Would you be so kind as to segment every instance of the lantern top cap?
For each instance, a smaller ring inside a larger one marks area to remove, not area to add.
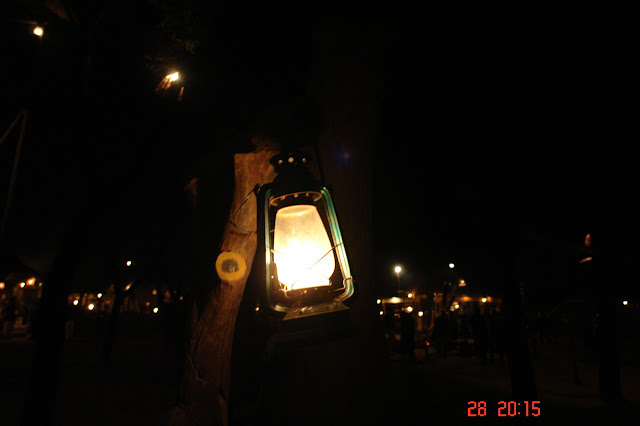
[[[311,156],[309,154],[301,152],[284,152],[274,156],[270,160],[270,162],[274,167],[278,174],[291,170],[307,169],[311,160]]]

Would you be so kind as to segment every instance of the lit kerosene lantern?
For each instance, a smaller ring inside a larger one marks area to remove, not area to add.
[[[314,179],[309,169],[310,158],[308,154],[295,152],[276,155],[270,160],[278,175],[273,182],[260,188],[258,200],[258,213],[259,247],[264,247],[265,274],[266,285],[263,294],[263,303],[273,311],[286,314],[284,320],[293,319],[346,310],[347,306],[343,303],[354,294],[354,285],[330,190]]]

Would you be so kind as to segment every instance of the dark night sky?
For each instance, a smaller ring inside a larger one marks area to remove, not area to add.
[[[637,51],[625,10],[578,7],[547,9],[541,6],[507,10],[449,8],[443,5],[411,10],[383,10],[373,13],[322,6],[289,6],[286,13],[221,5],[204,6],[208,12],[197,15],[201,53],[188,57],[181,65],[189,76],[183,105],[151,95],[164,70],[145,68],[142,53],[153,51],[168,58],[157,23],[164,16],[162,11],[149,12],[142,3],[108,15],[109,29],[95,39],[94,70],[90,81],[99,99],[83,128],[91,142],[80,148],[64,142],[67,135],[55,133],[61,121],[88,113],[72,109],[49,114],[78,82],[71,78],[46,91],[48,101],[34,111],[20,171],[11,242],[28,263],[51,253],[77,194],[67,190],[83,177],[120,181],[115,197],[105,200],[105,213],[129,218],[129,229],[146,222],[142,240],[181,215],[173,199],[162,194],[178,194],[194,167],[192,160],[207,151],[234,151],[238,133],[252,126],[264,111],[283,101],[306,95],[313,62],[314,28],[323,17],[337,12],[352,20],[354,32],[365,27],[361,22],[377,18],[384,42],[374,49],[384,71],[376,156],[375,242],[381,285],[395,278],[390,267],[396,262],[406,265],[408,279],[437,283],[442,267],[454,260],[467,279],[483,289],[492,289],[491,270],[500,262],[488,255],[496,241],[493,231],[516,192],[522,209],[516,226],[526,235],[525,258],[529,260],[525,281],[550,289],[567,277],[575,247],[579,246],[602,202],[593,201],[603,197],[607,200],[606,218],[618,220],[617,232],[637,237],[632,218],[637,217],[638,172],[633,139],[636,134],[633,100],[637,91],[633,64]],[[37,47],[32,39],[19,41],[5,56],[1,68],[26,85],[28,64],[37,62],[49,70],[73,57],[75,47],[56,45],[53,36],[70,37],[61,23],[51,26],[46,43]],[[10,123],[25,95],[16,83],[10,89],[0,122],[3,131]],[[7,163],[12,155],[8,142],[1,146],[4,189],[8,180]],[[18,39],[24,25],[5,25],[2,37]],[[137,209],[136,220],[125,213]],[[38,49],[57,49],[55,55]],[[624,252],[632,260],[634,251]]]

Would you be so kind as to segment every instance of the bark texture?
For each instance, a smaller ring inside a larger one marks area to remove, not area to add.
[[[221,284],[210,294],[210,300],[206,301],[193,327],[181,388],[182,404],[171,414],[170,425],[227,425],[230,387],[230,368],[232,347],[236,318],[256,249],[256,198],[251,192],[257,184],[263,185],[272,181],[275,176],[275,172],[269,162],[275,151],[262,149],[248,154],[236,154],[234,158],[235,170],[235,190],[229,220],[224,230],[220,252],[229,251],[239,254],[246,261],[246,272],[240,279],[233,281],[221,280]],[[212,269],[216,259],[210,259]]]

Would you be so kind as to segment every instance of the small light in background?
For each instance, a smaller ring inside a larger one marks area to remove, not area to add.
[[[157,295],[157,290],[155,289],[152,290],[152,295]]]
[[[39,37],[42,37],[44,32],[43,27],[39,26],[35,26],[33,30],[33,34],[34,34]]]
[[[90,310],[93,310],[95,307],[96,306],[92,303],[91,303],[86,307]]]
[[[154,313],[158,313],[159,310],[158,307],[155,307],[153,310]]]
[[[486,303],[487,302],[487,298],[485,297],[484,297],[481,299],[483,303]]]
[[[76,306],[78,305],[79,301],[80,300],[76,299],[73,301],[73,305]]]
[[[168,74],[164,77],[156,88],[156,92],[165,92],[171,87],[172,83],[176,81],[180,78],[180,74],[178,72],[174,72],[170,74]],[[181,92],[180,97],[182,94]]]
[[[379,315],[383,316],[382,315],[385,313],[383,311],[379,311]]]
[[[29,278],[31,279],[27,280],[27,284],[28,286],[32,286],[34,285],[36,280],[34,279],[36,278]]]
[[[406,312],[411,313],[413,310],[414,309],[410,306],[406,308]]]
[[[376,303],[379,304],[381,304],[381,299],[377,299]]]
[[[622,302],[623,304],[623,305],[627,306],[628,305],[628,301],[626,300]]]
[[[4,282],[0,282],[0,290],[1,290],[5,288],[5,284]]]
[[[453,263],[449,263],[449,265],[448,265],[450,269],[451,269],[455,268],[455,264]]]
[[[419,311],[418,314],[419,317],[422,317],[424,315],[423,311]]]
[[[130,267],[132,265],[132,261],[128,260],[126,262],[126,266]]]
[[[21,288],[24,288],[25,286],[25,282],[22,282],[19,284]]]
[[[97,296],[97,298],[101,298],[102,297],[102,293],[98,293]]]
[[[257,307],[256,305],[255,310],[257,313],[260,309],[260,307],[258,306]]]
[[[413,297],[413,293],[409,292],[411,293],[408,293],[407,297],[408,295],[408,298],[412,298]]]

